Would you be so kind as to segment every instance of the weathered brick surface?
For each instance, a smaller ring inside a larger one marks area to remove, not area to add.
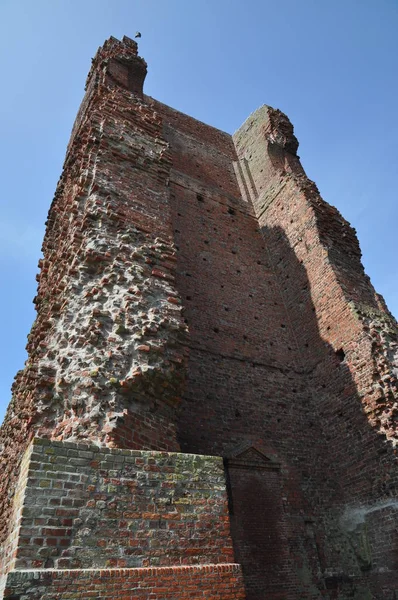
[[[283,113],[265,106],[254,113],[233,137],[182,114],[142,94],[146,66],[132,41],[110,39],[96,55],[88,78],[86,95],[74,126],[63,173],[49,217],[37,298],[38,316],[29,341],[29,361],[15,382],[14,397],[1,432],[4,445],[3,540],[9,528],[13,495],[22,453],[33,435],[60,440],[82,440],[101,446],[174,451],[225,457],[231,522],[236,560],[242,564],[248,600],[312,598],[393,600],[398,589],[396,429],[398,350],[397,324],[365,276],[355,232],[334,208],[324,202],[300,165],[292,126]],[[158,555],[149,542],[160,539],[161,531],[148,535],[142,511],[138,520],[145,532],[140,542],[150,561]],[[80,567],[97,560],[91,546]],[[53,561],[69,558],[57,543]],[[8,554],[13,554],[17,537],[11,534]],[[184,480],[186,489],[195,481],[190,472]]]
[[[8,536],[2,543],[0,557],[0,598],[5,580],[4,575],[13,567],[19,542],[19,527],[21,522],[24,503],[24,498],[29,469],[32,446],[29,446],[24,455],[20,463],[20,472],[18,481],[16,485],[14,496],[13,508],[8,526],[10,532]]]
[[[8,577],[3,577],[4,598],[108,598],[118,597],[157,598],[186,598],[202,596],[227,599],[244,597],[239,566],[233,563],[233,552],[230,534],[224,469],[222,458],[178,453],[101,448],[97,446],[35,438],[24,459],[14,507],[19,509],[14,516],[20,531],[9,541],[6,570],[10,571]],[[187,565],[201,565],[194,569],[184,568]],[[171,568],[143,568],[163,566]]]
[[[278,580],[284,598],[294,598],[300,593],[310,598],[320,593],[310,587],[317,581],[318,557],[311,539],[304,541],[305,519],[312,514],[311,504],[303,491],[304,485],[315,494],[316,487],[309,478],[303,481],[299,465],[307,465],[309,473],[315,458],[312,451],[314,440],[320,433],[311,409],[306,370],[303,366],[275,272],[249,197],[243,196],[238,184],[239,166],[232,140],[229,136],[151,100],[162,116],[164,134],[170,143],[172,160],[171,179],[171,207],[177,251],[176,285],[180,292],[190,333],[188,375],[179,421],[181,448],[185,451],[228,455],[245,443],[265,447],[269,454],[278,456],[284,465],[276,475],[279,498],[267,495],[260,510],[254,510],[270,483],[267,473],[262,471],[251,486],[246,483],[246,470],[236,470],[231,478],[231,494],[241,499],[240,515],[258,515],[239,528],[239,517],[232,516],[237,561],[242,562],[247,586],[251,581],[250,599],[275,594]],[[272,514],[280,542],[271,548],[266,515]],[[300,581],[303,568],[309,573],[305,581]],[[264,543],[252,543],[259,534]]]
[[[203,598],[207,600],[245,600],[242,584],[242,577],[239,565],[214,565],[210,564],[196,567],[181,566],[165,568],[127,569],[110,569],[82,571],[65,570],[43,571],[26,571],[14,572],[8,577],[4,600],[71,600],[85,600],[89,598],[112,600],[116,597],[120,600],[146,600],[150,598],[154,600],[183,600]]]
[[[29,456],[29,468],[20,485],[19,531],[18,540],[14,543],[12,568],[17,569],[134,567],[182,564],[233,563],[232,541],[230,537],[224,469],[221,458],[186,454],[149,451],[105,449],[90,445],[56,442],[35,438]]]
[[[302,360],[307,370],[307,388],[311,394],[314,425],[320,430],[324,443],[318,443],[315,464],[310,476],[316,481],[315,522],[313,526],[318,539],[319,558],[326,585],[333,597],[345,598],[350,588],[362,598],[372,591],[376,598],[393,598],[397,585],[397,541],[393,531],[397,525],[398,507],[396,502],[397,476],[395,443],[397,432],[394,416],[397,398],[397,324],[371,285],[363,270],[358,242],[354,231],[335,209],[322,200],[314,184],[306,178],[296,154],[297,146],[292,127],[285,115],[269,107],[263,107],[250,117],[234,137],[239,158],[246,165],[255,189],[253,203],[281,290]],[[331,485],[329,494],[322,481],[326,473]]]
[[[13,387],[13,396],[0,435],[3,451],[4,476],[0,484],[1,538],[7,535],[13,492],[22,454],[33,435],[62,439],[94,441],[102,445],[177,451],[175,408],[179,404],[184,375],[186,325],[180,315],[181,303],[174,284],[175,254],[170,218],[168,210],[170,158],[166,141],[162,138],[161,119],[138,97],[116,83],[110,71],[114,54],[119,55],[123,64],[144,67],[138,56],[135,42],[111,40],[97,54],[88,82],[87,93],[75,124],[62,175],[49,213],[35,301],[38,313],[28,341],[29,358],[23,371],[19,372]]]

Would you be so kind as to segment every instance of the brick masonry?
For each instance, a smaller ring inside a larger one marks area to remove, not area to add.
[[[14,600],[24,598],[35,600],[85,600],[89,598],[108,600],[132,600],[145,600],[149,598],[167,600],[185,600],[203,598],[210,600],[244,600],[245,596],[242,585],[242,576],[238,565],[221,565],[192,566],[134,569],[108,569],[87,571],[81,570],[75,571],[65,570],[37,572],[27,571],[16,571],[10,574],[4,596],[4,600]]]
[[[398,354],[397,324],[363,271],[355,232],[334,207],[327,204],[301,168],[291,122],[279,111],[265,105],[252,114],[233,137],[145,96],[142,86],[147,68],[133,41],[109,39],[97,53],[87,80],[86,93],[73,129],[63,171],[49,215],[36,302],[38,316],[28,340],[29,360],[14,382],[12,402],[1,430],[4,476],[1,485],[3,558],[5,573],[17,548],[18,569],[45,568],[85,568],[99,559],[90,545],[77,564],[56,541],[54,554],[39,558],[40,540],[31,557],[22,554],[22,544],[16,530],[29,444],[35,436],[59,443],[84,443],[92,454],[114,448],[224,457],[235,560],[242,565],[247,600],[337,599],[394,600],[398,590],[396,429]],[[164,533],[163,525],[138,543],[151,565],[158,558],[156,544]],[[177,562],[209,561],[191,539]],[[69,495],[78,492],[92,466],[77,464]],[[114,557],[109,543],[109,560],[132,560],[123,566],[140,569],[135,553]],[[143,509],[135,525],[144,532],[153,531]],[[192,484],[192,469],[185,472],[183,489]],[[219,529],[213,547],[219,549],[225,530]]]
[[[14,530],[19,532],[8,542],[7,569],[12,574],[4,584],[13,598],[19,592],[36,599],[35,586],[43,589],[40,580],[44,571],[50,569],[52,574],[48,580],[54,588],[47,596],[63,598],[61,592],[67,584],[69,594],[76,585],[76,597],[83,591],[93,569],[98,569],[98,574],[93,573],[93,590],[105,590],[110,577],[113,588],[120,593],[136,580],[144,580],[137,587],[147,590],[158,586],[157,593],[170,581],[170,592],[178,590],[183,599],[185,582],[190,590],[212,593],[213,579],[220,582],[220,589],[214,591],[216,597],[233,584],[239,594],[239,566],[234,564],[232,542],[230,532],[224,469],[222,458],[189,454],[100,448],[92,445],[57,442],[35,437],[25,456],[15,504]],[[202,581],[201,570],[183,570],[184,565],[209,565],[210,581]],[[143,568],[171,566],[169,570]]]

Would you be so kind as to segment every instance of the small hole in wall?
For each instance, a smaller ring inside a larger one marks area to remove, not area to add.
[[[237,408],[235,411],[235,416],[236,418],[240,418],[241,416],[241,414],[239,410]]]
[[[206,244],[209,244],[209,241],[208,240],[204,240],[205,245]]]
[[[188,301],[192,300],[192,297],[191,296],[186,296],[186,300],[190,300]]]
[[[258,316],[254,316],[254,320],[258,320]]]
[[[213,228],[213,229],[216,233],[218,231],[216,227]]]
[[[233,207],[228,207],[227,211],[229,213],[227,214],[234,215],[235,215],[235,209],[231,208]]]
[[[187,325],[188,323],[188,319],[185,318],[184,321]]]
[[[180,230],[177,229],[173,230],[177,233],[180,233]]]
[[[239,274],[242,272],[239,270],[235,271]]]
[[[202,259],[203,261],[207,261],[207,260],[204,256]]]
[[[204,200],[203,196],[201,194],[197,194],[196,197],[199,202],[203,202]]]
[[[257,264],[260,265],[262,264],[261,261],[257,261]]]
[[[285,328],[286,327],[285,324],[281,324],[281,328]]]
[[[270,346],[273,346],[275,344],[272,342],[270,342]]]
[[[247,335],[243,335],[243,339],[245,340],[249,339],[247,337]]]
[[[186,273],[184,274],[188,277],[191,277],[192,275],[188,273]]]
[[[345,353],[343,349],[341,348],[335,352],[336,356],[339,360],[341,362],[343,362],[345,359]]]
[[[253,298],[253,294],[249,294],[249,297],[252,298]]]
[[[215,333],[219,333],[219,328],[218,327],[214,327],[213,330]]]
[[[307,343],[305,343],[305,347],[308,348],[309,346],[309,344]]]
[[[224,305],[224,310],[228,312],[229,311],[229,307],[225,306]]]
[[[182,214],[178,212],[177,214],[178,216],[182,216]]]
[[[332,328],[330,326],[327,326],[327,331],[328,331]]]
[[[322,388],[326,388],[326,384],[322,384],[321,388],[322,386]]]
[[[224,287],[224,285],[221,285],[222,290]]]

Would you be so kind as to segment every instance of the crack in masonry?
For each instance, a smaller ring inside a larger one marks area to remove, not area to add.
[[[302,370],[298,370],[290,367],[286,368],[281,367],[249,358],[242,357],[219,353],[208,349],[201,348],[192,344],[186,344],[189,349],[213,355],[219,357],[234,360],[241,362],[245,362],[259,366],[265,367],[271,370],[276,371],[283,373],[294,373],[298,375],[307,375],[311,373],[314,369],[308,370],[308,371],[303,368]]]

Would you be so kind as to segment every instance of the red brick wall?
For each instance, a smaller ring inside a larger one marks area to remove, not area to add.
[[[107,67],[120,54],[124,64],[146,66],[137,56],[136,42],[110,40],[98,52],[89,76],[86,96],[76,121],[61,177],[49,213],[35,301],[38,315],[28,339],[28,361],[13,385],[13,397],[0,432],[4,470],[0,488],[0,539],[4,540],[8,534],[15,484],[22,454],[34,435],[60,439],[78,439],[110,446],[178,450],[175,412],[180,400],[184,377],[186,327],[180,315],[180,300],[174,285],[175,253],[168,205],[170,160],[167,144],[162,138],[161,120],[138,97],[109,79]]]
[[[233,559],[232,541],[230,535],[224,470],[221,458],[174,453],[99,448],[91,445],[56,442],[35,438],[24,488],[22,489],[18,522],[20,526],[14,552],[13,569],[73,568],[77,569],[96,568],[157,566],[186,564],[232,563]]]
[[[235,548],[248,583],[247,600],[256,600],[266,593],[269,599],[317,598],[321,592],[342,600],[353,594],[363,599],[371,593],[389,600],[396,587],[396,458],[395,454],[398,351],[397,326],[363,272],[355,233],[337,211],[324,202],[301,168],[291,124],[281,112],[264,107],[251,116],[233,138],[141,94],[146,64],[138,58],[135,42],[110,39],[97,54],[88,78],[87,94],[74,127],[63,174],[49,216],[37,297],[38,317],[29,340],[29,361],[15,382],[13,399],[0,435],[4,445],[5,476],[0,488],[3,509],[2,536],[6,535],[20,456],[34,433],[58,439],[81,439],[105,445],[236,456],[240,447],[264,448],[264,457],[275,457],[281,468],[271,473],[261,467],[236,467],[229,473],[231,505],[238,511],[233,521]]]
[[[177,453],[99,448],[93,445],[56,442],[36,437],[24,459],[16,496],[14,538],[10,540],[5,571],[10,571],[0,581],[0,596],[9,599],[82,598],[148,597],[174,598],[245,598],[240,568],[233,560],[223,462],[221,458]]]
[[[188,375],[179,424],[181,450],[226,455],[244,442],[262,442],[284,462],[284,468],[278,475],[279,502],[285,497],[284,510],[275,513],[275,528],[279,533],[278,544],[267,543],[268,520],[263,511],[254,509],[269,484],[263,472],[254,477],[252,486],[247,486],[247,472],[238,470],[231,481],[232,495],[245,500],[247,523],[234,537],[237,559],[242,562],[249,593],[274,595],[279,580],[287,599],[301,593],[312,598],[307,582],[301,582],[298,573],[303,562],[308,566],[310,582],[317,580],[318,559],[314,545],[301,542],[301,530],[304,526],[303,516],[311,513],[310,502],[301,491],[314,485],[310,475],[314,458],[312,447],[319,434],[310,405],[311,398],[297,340],[272,263],[272,258],[253,212],[251,201],[242,196],[236,175],[237,158],[231,137],[153,101],[154,106],[162,114],[164,135],[171,145],[171,204],[177,256],[176,284],[181,296],[190,333]],[[265,536],[263,543],[251,551],[252,537],[258,532]],[[301,476],[301,465],[306,465],[306,479]],[[270,559],[272,563],[273,579],[265,575],[271,571]],[[241,508],[241,522],[246,521]],[[291,560],[286,561],[287,547]]]
[[[333,586],[348,573],[347,563],[354,560],[350,570],[358,575],[358,567],[368,574],[361,576],[369,587],[376,589],[380,571],[390,570],[389,594],[396,584],[396,554],[398,547],[393,538],[393,530],[397,522],[396,486],[397,476],[395,450],[396,427],[392,422],[393,407],[397,397],[397,382],[394,370],[398,327],[365,275],[360,260],[360,250],[354,231],[335,209],[322,200],[315,185],[307,179],[295,153],[297,146],[290,123],[283,114],[265,106],[250,117],[235,136],[239,158],[246,163],[256,190],[254,204],[265,241],[268,247],[303,362],[308,368],[308,389],[312,397],[314,416],[326,445],[317,443],[317,463],[312,476],[317,478],[317,494],[323,511],[328,515],[318,531],[322,549],[321,564],[327,581]],[[331,494],[324,488],[322,479],[326,473],[332,485]],[[340,511],[340,524],[336,529],[330,526]],[[348,559],[347,539],[355,555]],[[343,532],[345,537],[333,544],[332,540]]]
[[[284,521],[281,482],[280,474],[276,471],[266,471],[251,469],[239,469],[232,467],[229,471],[231,490],[231,524],[232,534],[236,544],[236,559],[239,563],[253,565],[252,569],[246,574],[245,583],[249,598],[260,600],[264,597],[264,589],[271,598],[285,598],[288,591],[290,582],[289,553],[289,543]],[[257,558],[261,555],[261,564]]]
[[[289,578],[292,597],[303,589],[311,597],[311,584],[322,586],[317,574],[321,568],[325,582],[331,573],[359,572],[362,550],[353,539],[358,534],[339,526],[341,513],[367,501],[375,510],[392,495],[396,479],[391,467],[395,457],[372,428],[382,414],[382,428],[389,440],[396,434],[392,419],[396,385],[391,360],[394,350],[394,324],[364,275],[356,236],[340,214],[321,199],[294,154],[297,146],[290,124],[275,110],[269,122],[260,113],[246,123],[236,137],[238,157],[228,136],[152,101],[163,118],[163,131],[172,149],[171,198],[174,231],[177,248],[177,282],[190,332],[190,355],[187,386],[179,424],[181,446],[184,450],[224,454],[244,440],[263,441],[280,456],[287,468],[281,476],[281,494],[286,496],[285,519],[278,522],[279,532],[291,528],[287,539],[292,559],[287,567],[282,551],[279,556],[280,585]],[[382,550],[382,531],[371,534],[374,574],[391,562],[395,543]],[[246,540],[235,541],[246,571],[257,572],[269,559],[270,548],[257,553],[258,567],[245,561],[243,547],[251,544],[249,531]],[[243,474],[235,480],[236,495],[246,494],[248,507],[256,502],[259,485],[248,491]],[[366,473],[354,487],[359,465],[366,455]],[[391,537],[394,519],[382,528],[385,536]],[[360,406],[361,398],[369,404],[367,420]],[[258,515],[258,528],[266,528],[266,522]]]
[[[30,600],[66,600],[72,597],[77,600],[92,598],[104,600],[113,600],[117,598],[121,600],[146,600],[150,598],[166,600],[185,600],[203,598],[207,600],[244,600],[245,596],[243,591],[241,571],[238,565],[207,565],[196,567],[174,567],[138,569],[125,569],[77,571],[68,571],[14,572],[8,577],[4,600],[16,600],[23,597]]]

